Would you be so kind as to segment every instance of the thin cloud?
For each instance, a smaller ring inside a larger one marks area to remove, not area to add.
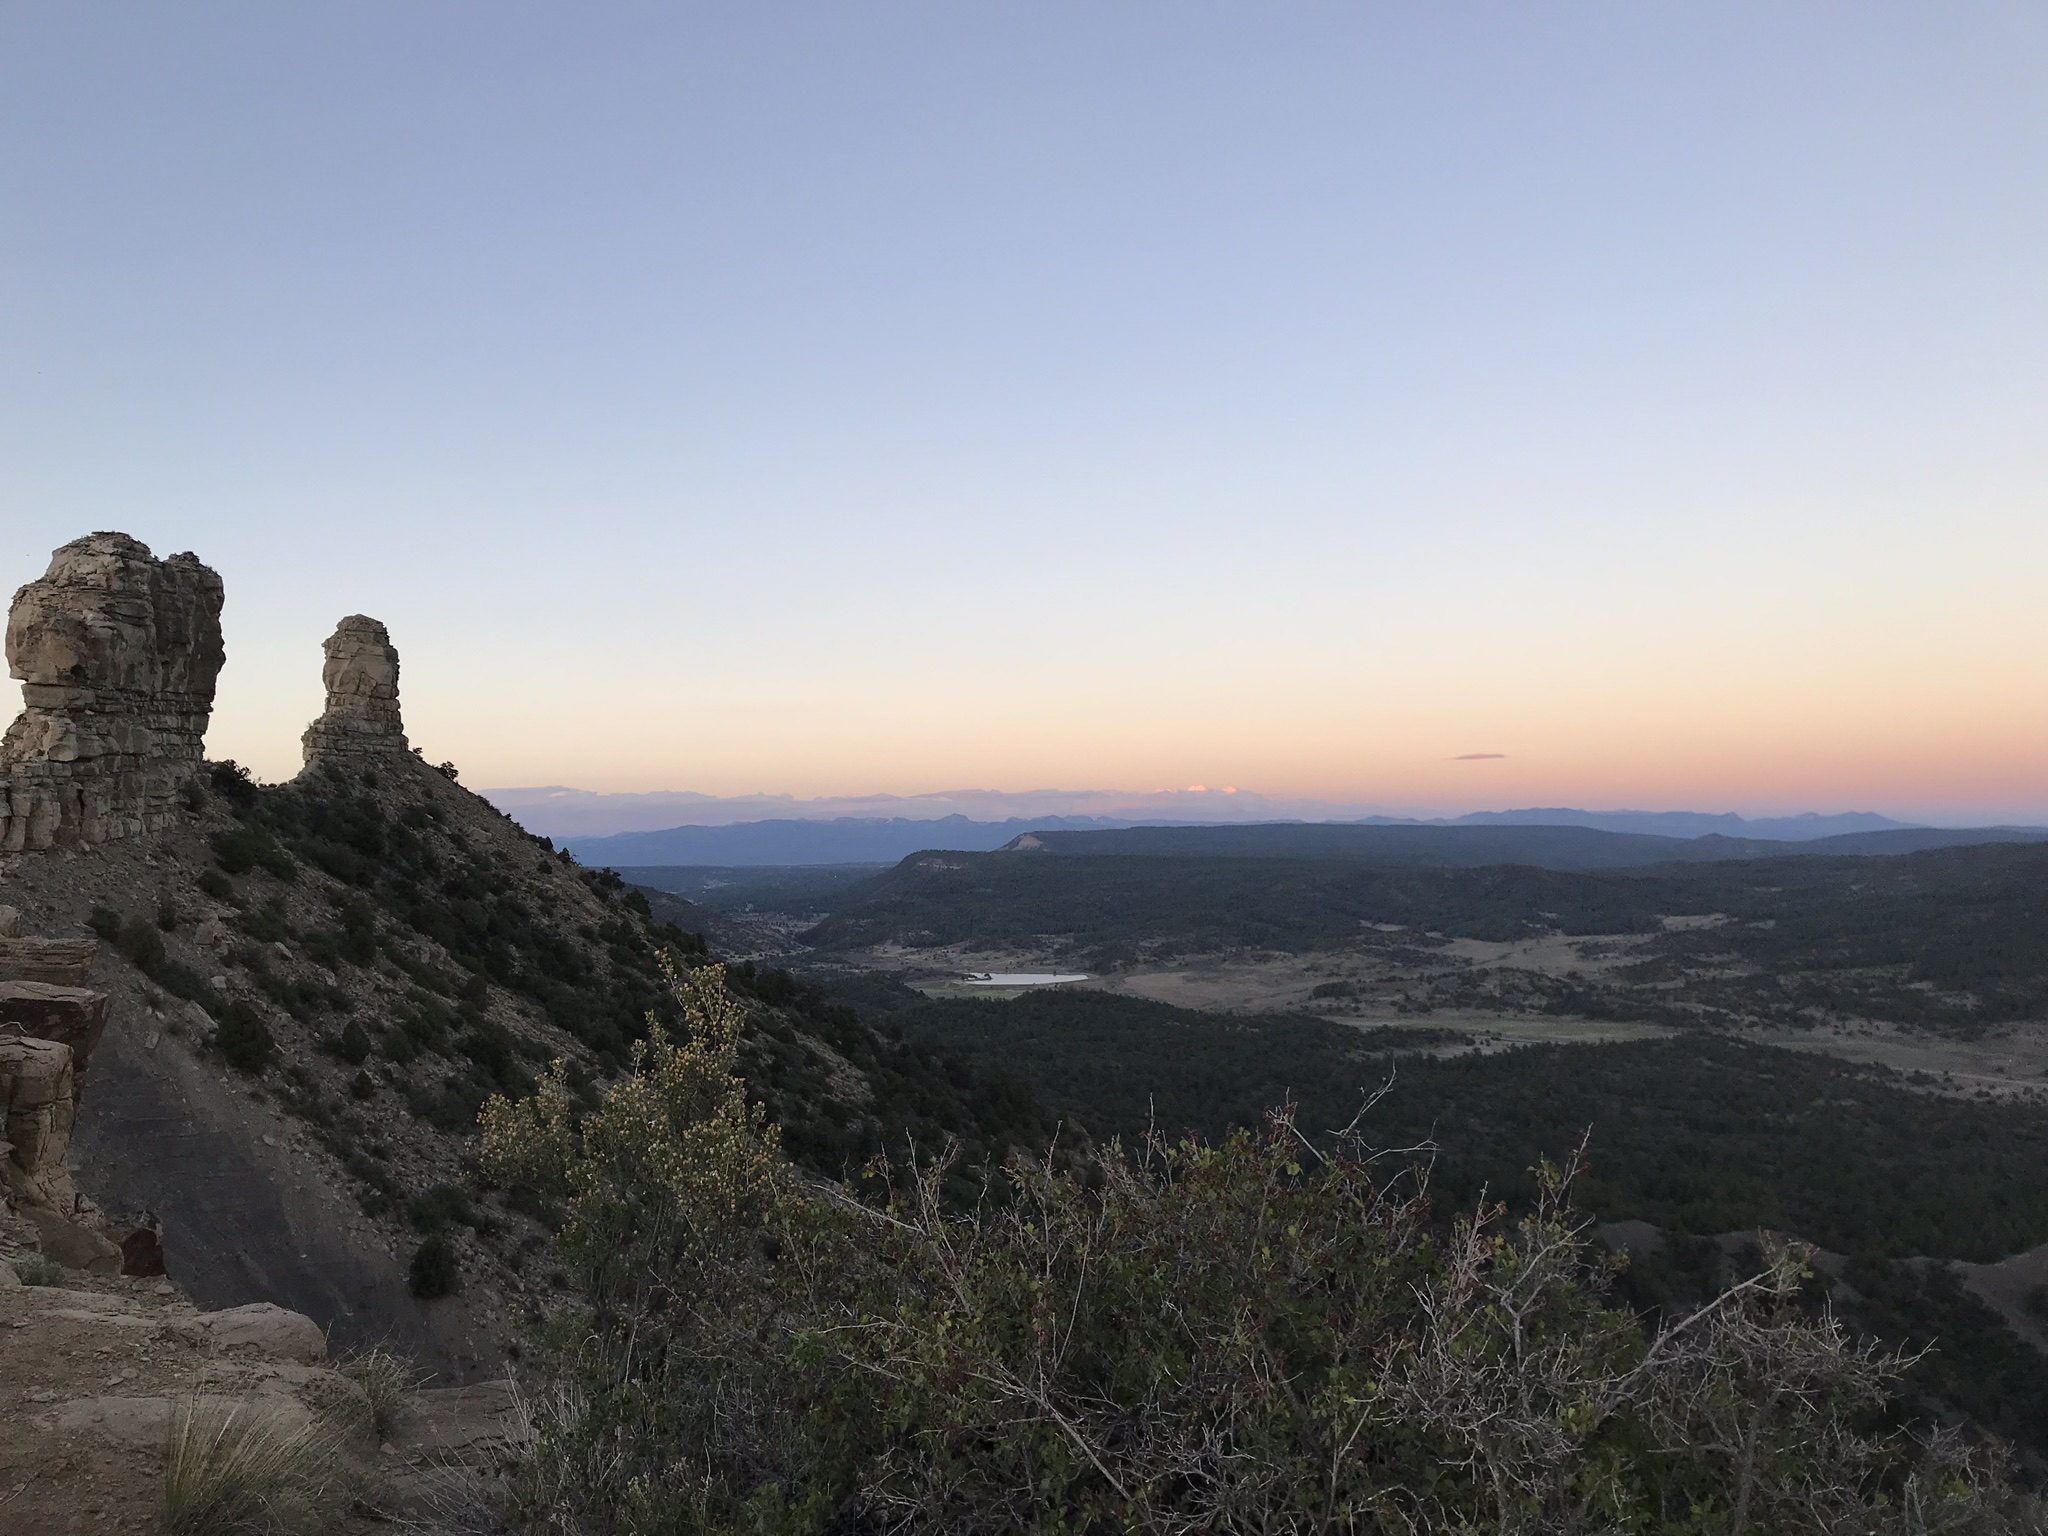
[[[1496,760],[1505,759],[1508,754],[1496,752],[1484,752],[1480,753],[1471,753],[1459,755],[1450,760],[1461,762],[1465,761]]]

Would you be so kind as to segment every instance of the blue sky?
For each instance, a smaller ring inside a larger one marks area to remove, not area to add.
[[[281,776],[318,701],[318,640],[348,611],[384,618],[404,652],[411,733],[478,783],[807,794],[1236,783],[1268,792],[1457,809],[1528,801],[2048,816],[2048,8],[2011,5],[180,5],[0,5],[0,586],[30,579],[55,543],[99,527],[198,552],[228,577],[230,658],[211,747]]]

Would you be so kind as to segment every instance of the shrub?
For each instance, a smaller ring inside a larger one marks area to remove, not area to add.
[[[408,1286],[412,1295],[423,1300],[440,1299],[456,1293],[460,1288],[460,1267],[455,1248],[445,1235],[436,1232],[429,1235],[415,1252],[408,1271]]]
[[[406,1397],[420,1386],[425,1378],[411,1360],[380,1345],[347,1360],[342,1369],[363,1390],[372,1429],[380,1440],[388,1438],[404,1411]]]
[[[255,941],[266,944],[280,942],[293,936],[282,901],[273,898],[258,907],[245,911],[240,920],[241,929]]]
[[[251,822],[242,822],[211,835],[209,842],[219,867],[229,875],[241,875],[259,867],[282,880],[295,879],[296,867],[288,854],[269,831]]]
[[[479,1215],[465,1191],[451,1185],[441,1184],[413,1196],[408,1206],[408,1216],[416,1230],[431,1234],[457,1224],[474,1228],[479,1225]]]
[[[157,928],[164,932],[174,932],[180,922],[180,914],[175,902],[170,896],[166,895],[159,898],[156,910],[155,920]]]
[[[209,784],[214,793],[238,809],[245,809],[255,804],[259,795],[259,790],[248,770],[231,759],[210,765]]]
[[[203,893],[219,901],[230,901],[234,895],[234,887],[219,870],[209,868],[201,872],[195,880],[196,887]]]
[[[236,1000],[221,1010],[213,1042],[230,1066],[241,1072],[255,1074],[268,1065],[275,1052],[275,1040],[262,1019],[246,1001]]]
[[[24,1286],[60,1287],[64,1284],[65,1272],[62,1265],[38,1253],[15,1260],[12,1266],[17,1277]]]
[[[372,1041],[367,1031],[359,1020],[351,1018],[345,1024],[332,1046],[333,1053],[341,1060],[349,1065],[360,1066],[367,1060],[372,1050]]]
[[[251,1399],[224,1405],[217,1399],[195,1397],[174,1407],[166,1446],[163,1525],[169,1536],[214,1536],[218,1533],[285,1531],[309,1527],[318,1520],[336,1458],[331,1440],[308,1420],[292,1416],[273,1402]]]
[[[121,925],[115,945],[129,961],[146,974],[152,973],[164,964],[167,957],[164,943],[160,930],[154,925],[138,916],[126,919]]]
[[[1990,1474],[1949,1439],[1922,1443],[1873,1429],[1906,1362],[1847,1341],[1831,1316],[1802,1309],[1806,1253],[1790,1248],[1682,1322],[1653,1334],[1602,1294],[1608,1272],[1568,1201],[1576,1166],[1541,1169],[1533,1206],[1517,1219],[1488,1202],[1447,1223],[1431,1211],[1427,1169],[1381,1158],[1356,1132],[1312,1141],[1281,1111],[1260,1132],[1010,1163],[984,1203],[954,1215],[950,1158],[902,1174],[876,1207],[799,1183],[736,1071],[740,1010],[709,967],[672,983],[691,1028],[686,1045],[653,1032],[593,1115],[579,1118],[559,1067],[530,1100],[487,1107],[484,1163],[494,1179],[527,1181],[568,1208],[556,1247],[578,1278],[586,1308],[562,1317],[541,1369],[556,1382],[517,1488],[525,1512],[572,1530],[984,1530],[1872,1530],[1953,1528],[1978,1508]]]
[[[197,1002],[209,1012],[213,1011],[218,997],[195,972],[181,962],[167,961],[152,972],[152,978],[168,992],[185,1000]]]

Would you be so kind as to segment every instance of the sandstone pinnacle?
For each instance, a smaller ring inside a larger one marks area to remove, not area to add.
[[[199,769],[216,680],[225,658],[219,619],[225,594],[219,576],[188,552],[157,561],[146,546],[122,533],[99,532],[55,550],[46,574],[15,593],[4,642],[12,676],[22,681],[25,708],[0,741],[0,848],[17,849],[104,842],[161,829],[171,821],[179,788]]]
[[[408,752],[398,700],[399,657],[383,624],[367,616],[355,615],[342,619],[333,635],[324,643],[325,662],[322,673],[327,702],[323,714],[305,731],[302,742],[305,765],[354,762]]]

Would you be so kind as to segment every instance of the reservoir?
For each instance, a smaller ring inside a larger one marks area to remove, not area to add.
[[[1089,979],[1086,973],[1027,972],[1023,973],[975,973],[964,978],[964,985],[973,986],[1014,988],[1047,986],[1084,981]]]

